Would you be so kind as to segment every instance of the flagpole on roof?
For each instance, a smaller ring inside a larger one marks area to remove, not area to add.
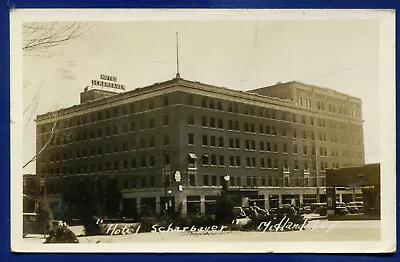
[[[179,67],[179,39],[178,32],[176,32],[176,72],[177,70],[176,74],[176,78],[180,78]]]

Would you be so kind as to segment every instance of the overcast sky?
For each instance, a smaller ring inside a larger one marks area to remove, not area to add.
[[[126,85],[127,90],[174,78],[176,71],[175,58],[176,60],[175,32],[179,32],[180,73],[182,78],[239,90],[247,90],[282,82],[295,80],[336,90],[362,99],[363,105],[365,156],[366,163],[380,162],[379,123],[378,24],[372,20],[332,20],[292,21],[167,22],[104,22],[94,23],[92,29],[80,37],[50,50],[54,55],[50,57],[24,56],[24,108],[28,107],[39,88],[38,99],[38,106],[24,114],[24,164],[35,154],[35,124],[31,116],[74,105],[79,103],[79,94],[85,86],[90,85],[92,79],[99,79],[100,73],[118,77],[118,83]],[[24,173],[35,173],[35,162],[24,169]]]

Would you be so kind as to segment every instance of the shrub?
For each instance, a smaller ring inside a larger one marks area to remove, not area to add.
[[[83,219],[84,233],[89,236],[96,235],[100,235],[105,234],[106,231],[105,228],[104,224],[100,222],[100,218],[95,216],[85,216]]]
[[[230,224],[234,219],[234,205],[231,199],[227,194],[223,193],[222,195],[218,195],[217,197],[216,206],[215,218],[215,222],[220,225],[223,224]]]
[[[41,203],[38,209],[38,211],[36,221],[37,223],[36,228],[39,233],[43,233],[46,234],[52,227],[52,220],[53,218],[51,210],[48,204],[42,203]]]
[[[79,242],[77,236],[69,229],[64,225],[57,225],[52,228],[50,232],[48,237],[46,239],[45,243],[77,243]]]

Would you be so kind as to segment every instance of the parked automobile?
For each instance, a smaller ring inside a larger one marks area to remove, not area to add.
[[[24,237],[29,233],[34,233],[37,225],[36,224],[36,220],[37,214],[33,212],[34,213],[23,213],[23,237]]]
[[[356,204],[358,209],[360,213],[363,213],[363,210],[364,206],[362,201],[356,201],[355,204]]]
[[[349,210],[347,208],[345,203],[341,202],[337,202],[336,205],[336,210],[335,210],[337,215],[345,215],[349,213]]]
[[[354,214],[359,212],[357,205],[353,202],[348,202],[350,203],[347,203],[346,207],[349,212],[349,213]]]
[[[250,207],[243,207],[243,209],[246,215],[250,217],[253,216],[259,216],[259,213],[255,210]]]
[[[327,203],[314,203],[310,204],[311,213],[319,214],[321,216],[326,216],[327,212]]]
[[[300,206],[299,208],[299,212],[303,214],[310,214],[311,212],[311,207],[309,206]]]
[[[250,208],[254,211],[258,213],[260,215],[264,216],[268,216],[270,215],[268,210],[260,208],[261,207],[255,206],[251,206]]]
[[[234,214],[235,218],[243,218],[247,216],[245,212],[242,207],[234,207]]]
[[[363,213],[363,202],[358,201],[356,202],[351,202],[347,203],[347,209],[348,209],[350,213]]]
[[[234,207],[234,212],[235,218],[234,223],[241,226],[245,225],[251,221],[251,220],[246,214],[243,208],[241,207]]]

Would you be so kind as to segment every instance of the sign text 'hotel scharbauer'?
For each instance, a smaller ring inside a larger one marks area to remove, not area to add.
[[[102,80],[92,80],[92,85],[100,86],[102,87],[113,88],[123,90],[125,90],[125,85],[117,84],[117,77],[113,76],[104,75],[100,75],[100,79]],[[112,81],[110,82],[105,82],[107,81]],[[103,81],[104,80],[106,81]]]

